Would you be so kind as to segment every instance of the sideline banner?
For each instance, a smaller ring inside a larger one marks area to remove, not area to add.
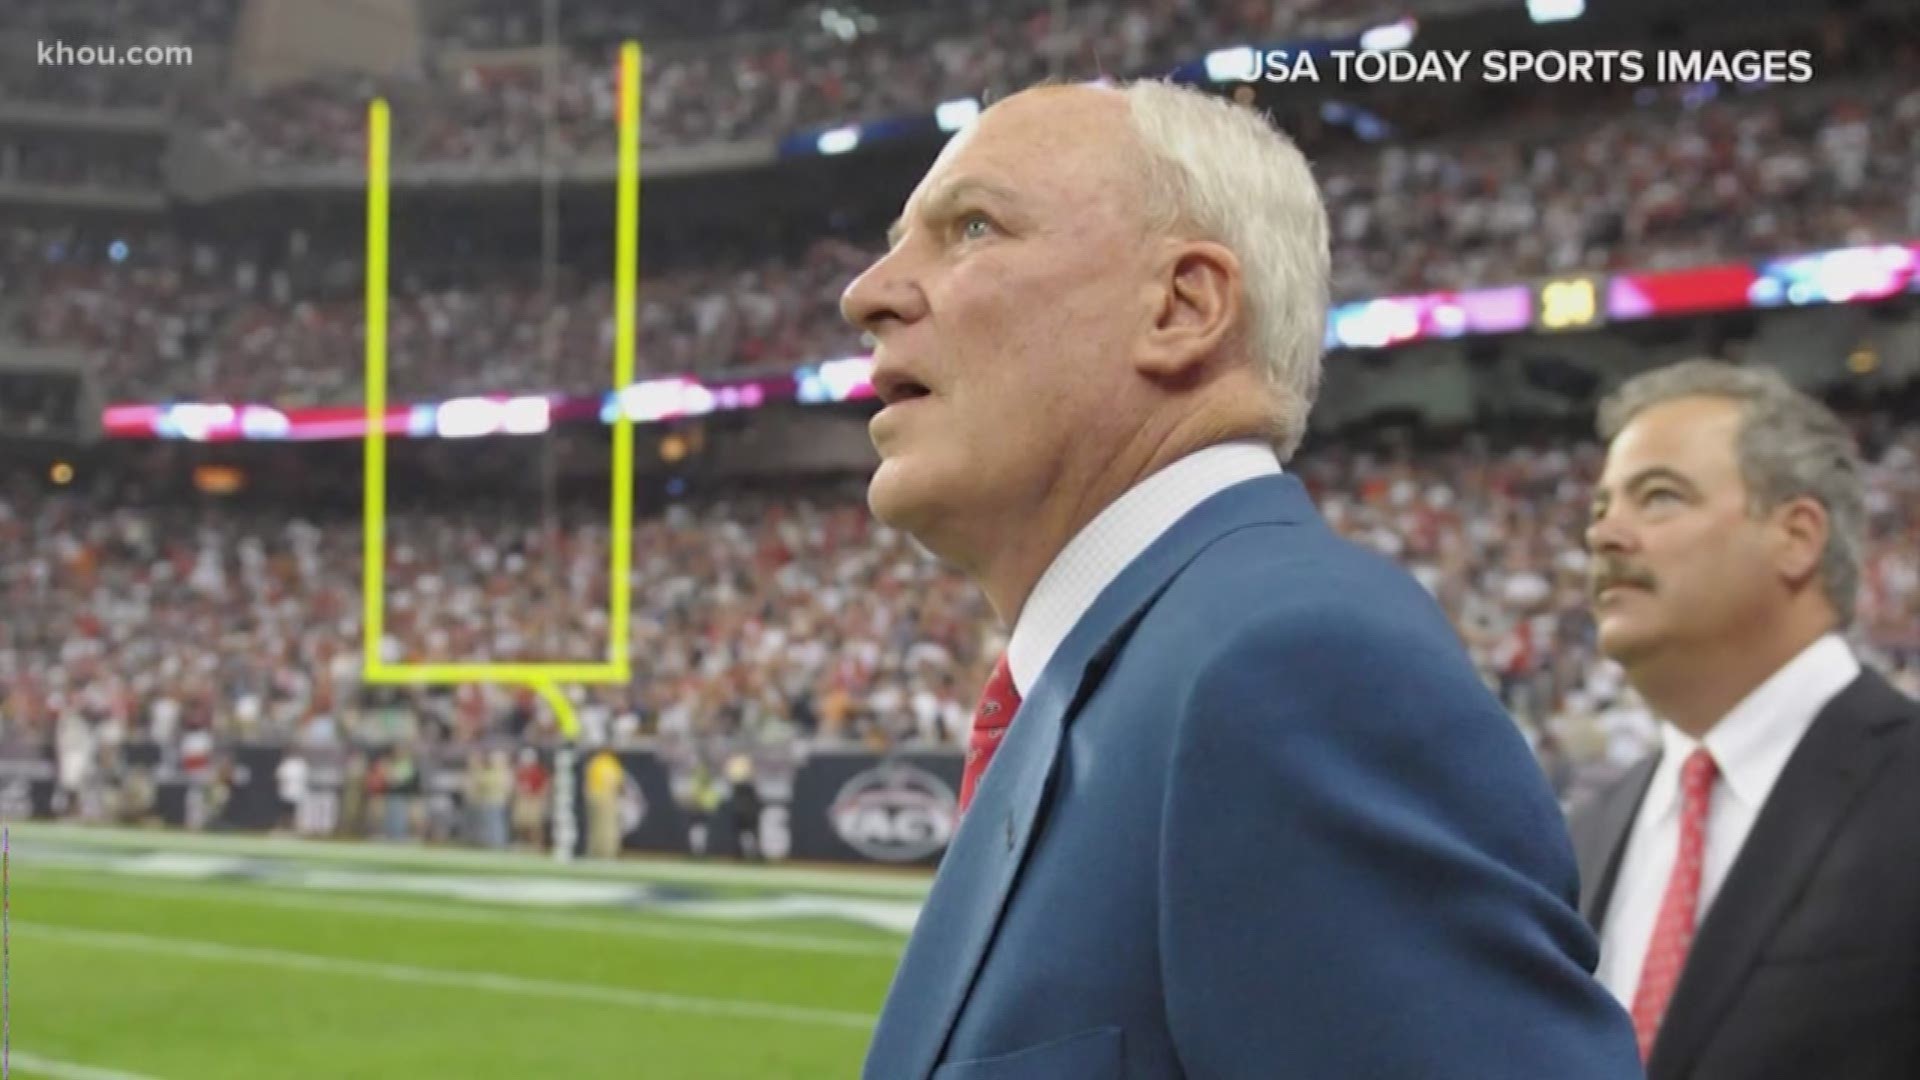
[[[957,823],[957,798],[964,758],[952,751],[879,755],[868,752],[823,750],[812,753],[794,779],[792,802],[788,809],[793,859],[921,866],[937,866]]]
[[[742,811],[729,794],[708,814],[681,805],[663,757],[650,749],[581,750],[574,764],[575,854],[589,855],[596,809],[588,805],[589,771],[604,753],[618,768],[617,774],[601,773],[602,786],[617,779],[611,805],[600,804],[599,829],[615,828],[620,851],[739,858],[742,825],[750,831],[762,859],[936,867],[954,831],[963,758],[953,750],[883,754],[857,749],[815,748],[791,775],[766,776],[755,787],[760,797]],[[167,766],[154,746],[127,746],[128,763],[148,771],[154,780],[149,812],[170,827],[261,833],[291,824],[303,835],[367,837],[382,831],[369,794],[347,778],[350,748],[296,751],[308,766],[293,806],[281,800],[279,768],[289,751],[276,745],[239,744],[221,750],[213,767],[189,777]],[[414,757],[417,770],[408,834],[440,843],[468,841],[464,801],[469,749],[433,748]],[[70,817],[80,808],[66,806],[58,790],[58,767],[45,747],[0,754],[0,811],[14,819]],[[552,754],[540,750],[541,763],[551,765]]]
[[[0,754],[0,814],[10,820],[49,819],[56,816],[55,797],[57,769],[49,753],[31,749]]]

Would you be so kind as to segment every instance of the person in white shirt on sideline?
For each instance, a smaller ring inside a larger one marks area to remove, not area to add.
[[[1867,519],[1858,451],[1848,430],[1829,410],[1772,372],[1698,359],[1634,377],[1601,407],[1600,429],[1610,446],[1592,504],[1590,579],[1599,642],[1661,721],[1659,748],[1573,815],[1573,830],[1582,870],[1582,910],[1602,936],[1599,977],[1630,1011],[1651,1080],[1879,1080],[1920,1074],[1920,709],[1857,659],[1842,634],[1854,614]]]

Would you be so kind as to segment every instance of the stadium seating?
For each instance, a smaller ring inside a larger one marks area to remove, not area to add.
[[[1920,236],[1920,30],[1910,32],[1826,47],[1861,61],[1812,87],[1599,89],[1545,113],[1513,94],[1502,111],[1364,148],[1329,140],[1315,163],[1331,212],[1338,299],[1492,284],[1566,271],[1666,267]],[[174,746],[186,731],[339,740],[362,698],[357,673],[357,522],[159,506],[102,494],[45,496],[24,485],[0,502],[0,713],[9,732],[53,733],[104,749],[140,730]],[[634,686],[583,691],[589,738],[955,740],[996,644],[979,596],[842,493],[678,508],[640,531]],[[1043,76],[1152,71],[1224,43],[1352,31],[1408,5],[1174,0],[1132,5],[986,0],[933,13],[891,6],[876,26],[811,7],[802,26],[760,0],[644,9],[600,0],[569,7],[555,137],[565,158],[611,150],[611,41],[630,33],[661,37],[648,65],[644,135],[655,148],[777,137],[804,127],[929,108],[948,96],[1001,93]],[[0,233],[0,341],[77,350],[95,394],[109,401],[223,400],[349,405],[362,400],[361,252],[353,229],[313,237],[300,219],[241,243],[168,212],[144,221],[21,215]],[[1341,445],[1318,448],[1299,463],[1340,529],[1405,561],[1444,603],[1486,677],[1521,720],[1564,789],[1640,746],[1647,724],[1588,640],[1578,550],[1592,445],[1386,458]],[[522,51],[541,31],[518,4],[429,4],[433,56],[404,80],[333,74],[246,95],[214,78],[166,79],[141,68],[17,64],[0,73],[0,105],[159,110],[269,177],[278,166],[360,162],[364,100],[383,92],[409,117],[396,152],[401,165],[527,161],[544,145],[539,62]],[[489,506],[396,515],[390,650],[403,658],[497,660],[593,655],[604,638],[604,530],[579,518],[555,535]],[[445,253],[435,266],[408,265],[393,280],[391,393],[437,399],[471,391],[600,390],[612,333],[610,283],[567,270],[549,297],[526,257],[504,264]],[[850,226],[759,251],[646,261],[638,317],[640,370],[656,373],[790,366],[862,349],[837,312],[840,291],[877,254],[877,238]],[[1882,438],[1863,636],[1913,688],[1920,677],[1919,431]],[[14,186],[147,193],[163,185],[159,135],[85,139],[38,121],[0,131],[0,195]],[[20,30],[82,39],[137,25],[148,40],[230,46],[237,4],[31,0],[11,15]],[[412,698],[441,740],[539,737],[545,714],[520,693],[475,689]],[[60,397],[13,393],[0,422],[33,433]],[[528,616],[527,565],[554,573]],[[1410,119],[1447,110],[1401,100]]]
[[[1349,155],[1320,168],[1333,223],[1336,294],[1343,299],[1495,283],[1578,269],[1657,268],[1920,236],[1920,89],[1871,84],[1803,93],[1778,91],[1593,116],[1588,124],[1532,139],[1497,130],[1457,140]],[[27,234],[8,247],[12,274],[35,272],[14,335],[30,343],[79,345],[94,357],[103,392],[113,400],[262,400],[282,404],[350,403],[360,398],[358,259],[356,252],[317,252],[277,267],[174,234],[135,242],[124,264],[106,258],[106,241],[61,245]],[[400,280],[391,333],[394,393],[432,398],[473,391],[600,390],[611,337],[611,288],[606,280],[568,280],[553,311],[560,347],[551,373],[542,357],[537,319],[544,303],[532,274],[479,265],[416,290]],[[758,265],[712,264],[644,278],[639,331],[641,370],[660,373],[798,364],[855,353],[861,345],[837,313],[838,294],[875,253],[869,237],[822,237],[802,255],[764,258]]]
[[[151,507],[101,496],[42,496],[19,484],[0,503],[0,708],[11,734],[58,732],[105,752],[119,741],[150,736],[175,751],[188,731],[211,728],[223,737],[331,742],[348,738],[364,703],[357,681],[359,522],[354,518],[303,520],[278,510],[238,511]],[[670,746],[708,739],[764,746],[804,738],[953,745],[963,740],[974,694],[1002,643],[979,593],[900,534],[874,523],[854,490],[676,505],[636,530],[632,656],[637,677],[630,687],[584,689],[581,716],[589,744],[655,736]],[[1336,444],[1310,448],[1295,465],[1336,528],[1408,565],[1453,618],[1477,667],[1519,720],[1564,791],[1635,757],[1652,728],[1613,667],[1597,658],[1585,609],[1582,531],[1599,449],[1588,442],[1491,449],[1469,441],[1443,453],[1380,452]],[[595,656],[605,650],[605,523],[569,510],[555,533],[503,504],[394,515],[389,524],[389,658],[475,661]],[[1873,524],[1857,635],[1911,693],[1920,687],[1920,426],[1891,411],[1859,417],[1878,460],[1869,477]],[[527,695],[492,687],[413,697],[431,741],[545,740],[553,731]]]

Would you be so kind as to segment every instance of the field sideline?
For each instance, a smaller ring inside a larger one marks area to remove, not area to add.
[[[853,1076],[927,880],[923,875],[645,861],[562,867],[538,856],[35,825],[11,824],[11,1076],[96,1080],[287,1077],[640,1077],[761,1080]]]

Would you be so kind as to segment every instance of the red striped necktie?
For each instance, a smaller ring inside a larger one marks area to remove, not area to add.
[[[958,807],[963,813],[970,803],[981,779],[1022,701],[1012,679],[1007,658],[1004,652],[998,659],[982,693],[974,718],[963,774]]]

